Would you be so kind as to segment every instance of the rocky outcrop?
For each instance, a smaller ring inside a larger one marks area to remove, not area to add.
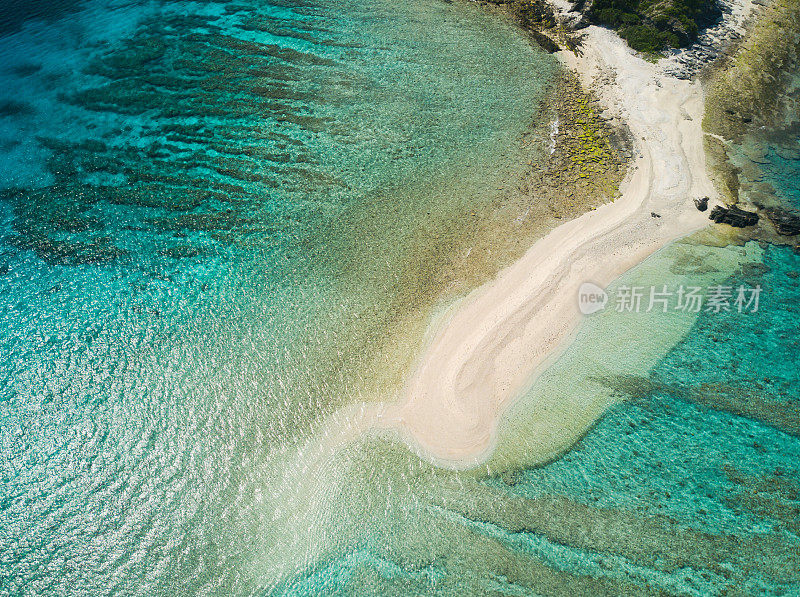
[[[787,236],[792,236],[800,234],[800,215],[779,207],[770,207],[762,209],[764,213],[780,235]]]
[[[546,35],[532,28],[529,33],[540,47],[547,52],[551,54],[555,53],[561,50],[560,46]]]
[[[662,63],[663,71],[680,79],[690,79],[706,66],[710,64],[723,54],[738,40],[745,34],[745,22],[750,12],[749,4],[745,1],[739,0],[718,0],[717,5],[722,15],[716,21],[700,31],[694,43],[686,48],[672,51],[671,55]]]
[[[734,227],[741,228],[753,226],[758,223],[759,217],[757,213],[744,210],[736,206],[732,206],[727,208],[720,206],[715,206],[710,213],[709,219],[717,223],[723,223]]]
[[[582,36],[574,33],[577,23],[582,17],[582,13],[570,13],[566,15],[559,14],[553,3],[548,0],[481,0],[481,4],[486,3],[497,6],[514,18],[521,27],[527,31],[538,45],[548,53],[554,53],[564,49],[579,54]],[[589,24],[584,22],[583,27]]]

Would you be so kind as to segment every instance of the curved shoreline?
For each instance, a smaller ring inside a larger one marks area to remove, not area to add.
[[[602,81],[602,87],[596,89],[608,110],[624,120],[634,134],[639,155],[623,188],[622,198],[560,226],[531,247],[522,258],[485,285],[468,295],[439,327],[404,390],[401,402],[383,408],[380,426],[398,429],[406,441],[440,464],[460,468],[476,465],[487,457],[493,446],[498,419],[504,408],[524,391],[537,371],[568,339],[582,318],[576,305],[579,285],[587,280],[604,286],[668,242],[709,225],[707,217],[693,206],[693,197],[717,195],[706,172],[701,123],[703,108],[702,90],[699,83],[679,80],[661,74],[656,66],[635,56],[617,35],[605,29],[589,27],[581,59],[562,52],[562,60],[579,75],[587,87]],[[548,415],[546,405],[541,405],[544,418]]]
[[[709,195],[712,207],[720,198],[706,170],[702,120],[705,102],[700,82],[678,79],[665,73],[662,67],[637,57],[614,32],[591,25],[585,32],[581,58],[563,51],[559,55],[564,64],[578,74],[585,88],[592,88],[606,108],[605,116],[622,120],[633,132],[637,157],[622,187],[622,197],[561,225],[533,245],[523,257],[457,303],[430,324],[427,344],[396,402],[354,405],[334,415],[340,430],[324,443],[348,441],[369,430],[396,432],[419,455],[441,466],[456,469],[472,468],[487,460],[496,442],[497,426],[505,409],[523,394],[540,371],[564,350],[582,318],[576,302],[579,285],[591,281],[603,287],[671,241],[708,226],[707,214],[696,210],[692,199]],[[539,404],[543,426],[559,415],[545,403]]]

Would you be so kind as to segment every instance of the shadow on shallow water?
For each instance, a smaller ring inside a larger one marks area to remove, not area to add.
[[[662,594],[700,595],[734,593],[779,595],[800,589],[798,550],[800,543],[800,390],[800,345],[795,333],[800,297],[800,256],[785,247],[767,247],[761,258],[756,251],[732,277],[722,278],[726,284],[759,284],[766,290],[758,313],[701,313],[686,336],[644,376],[620,376],[601,380],[620,400],[584,438],[562,458],[541,467],[454,474],[435,469],[386,444],[366,442],[353,448],[326,469],[324,486],[338,476],[338,493],[318,522],[324,529],[328,523],[341,532],[330,556],[275,589],[273,594],[299,595],[386,591],[402,594],[549,594],[645,595]],[[594,352],[598,362],[615,359],[616,348],[604,356]]]

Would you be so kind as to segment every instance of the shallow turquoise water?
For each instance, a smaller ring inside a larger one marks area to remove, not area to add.
[[[309,562],[331,542],[330,535],[296,538],[280,513],[287,489],[280,479],[293,443],[310,434],[319,418],[357,396],[377,336],[413,312],[424,311],[440,297],[436,272],[447,265],[429,259],[457,246],[475,216],[492,210],[497,186],[539,150],[522,148],[522,135],[547,114],[539,109],[556,63],[505,21],[470,6],[425,2],[91,2],[63,7],[63,18],[26,22],[0,38],[0,236],[0,444],[2,448],[0,518],[0,594],[126,594],[258,593]],[[425,273],[411,293],[402,282],[416,271]]]
[[[485,469],[458,475],[437,470],[383,444],[365,444],[339,464],[350,480],[343,500],[371,522],[326,559],[279,587],[275,594],[576,595],[794,595],[800,592],[800,340],[796,331],[800,314],[800,254],[792,247],[749,242],[745,247],[714,248],[674,242],[623,277],[614,285],[725,285],[763,288],[758,312],[703,312],[690,320],[672,315],[595,317],[586,321],[573,344],[507,416],[498,454]],[[736,156],[742,168],[751,159],[760,168],[743,170],[743,190],[759,192],[768,202],[796,210],[800,204],[800,160],[796,122],[783,128],[758,132]],[[558,391],[575,409],[565,411],[564,429],[584,404],[608,399],[617,402],[570,451],[545,466],[525,466],[526,444],[540,454],[539,438],[531,434],[537,415],[536,392]],[[378,487],[391,487],[391,491],[375,496]]]
[[[545,466],[527,468],[501,463],[472,475],[445,473],[409,457],[402,448],[369,443],[340,460],[340,471],[349,477],[344,501],[370,522],[333,556],[280,587],[276,594],[354,594],[375,592],[442,595],[475,594],[717,595],[732,591],[744,594],[787,595],[800,591],[797,550],[800,545],[800,430],[798,412],[800,344],[796,332],[800,294],[800,257],[790,249],[770,246],[763,250],[751,243],[750,248],[690,248],[705,259],[686,265],[683,246],[673,244],[622,278],[619,283],[672,283],[660,266],[648,267],[648,261],[673,262],[675,272],[704,284],[709,264],[720,268],[713,276],[727,284],[761,285],[765,290],[758,313],[702,313],[689,328],[689,334],[642,374],[615,375],[616,361],[628,359],[628,346],[608,343],[598,355],[591,330],[584,329],[566,355],[590,356],[594,362],[559,373],[563,384],[612,392],[619,400],[569,453]],[[663,343],[660,330],[651,328],[651,342]],[[391,491],[375,496],[375,487],[390,487]],[[731,254],[740,255],[739,265],[731,266]],[[536,441],[514,434],[514,442]],[[612,320],[623,325],[628,314]]]
[[[5,95],[0,100],[0,163],[7,194],[2,209],[0,300],[2,492],[0,504],[0,594],[42,594],[632,595],[793,594],[800,592],[798,361],[799,256],[786,247],[702,248],[702,260],[687,259],[683,245],[671,245],[620,281],[726,280],[765,288],[758,314],[702,313],[695,321],[665,321],[639,334],[637,350],[650,342],[664,352],[652,362],[619,374],[619,363],[636,363],[630,344],[607,341],[650,324],[621,318],[587,324],[551,381],[579,402],[607,394],[619,401],[569,453],[546,466],[526,467],[519,429],[505,429],[521,456],[459,475],[432,467],[391,442],[366,438],[318,462],[304,458],[304,440],[327,412],[356,397],[372,375],[367,354],[392,322],[436,299],[434,255],[457,250],[472,213],[490,214],[494,190],[522,161],[519,139],[535,117],[555,65],[505,24],[470,7],[434,2],[332,2],[84,4],[84,12],[0,38]],[[796,162],[783,133],[764,170],[782,201],[796,201]],[[671,326],[689,333],[670,350],[663,339]]]

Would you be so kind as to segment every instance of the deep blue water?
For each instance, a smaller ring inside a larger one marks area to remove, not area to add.
[[[7,34],[15,32],[22,28],[27,21],[44,20],[58,20],[70,12],[79,10],[82,4],[82,0],[63,0],[57,3],[50,0],[6,0],[0,12],[0,34]]]

